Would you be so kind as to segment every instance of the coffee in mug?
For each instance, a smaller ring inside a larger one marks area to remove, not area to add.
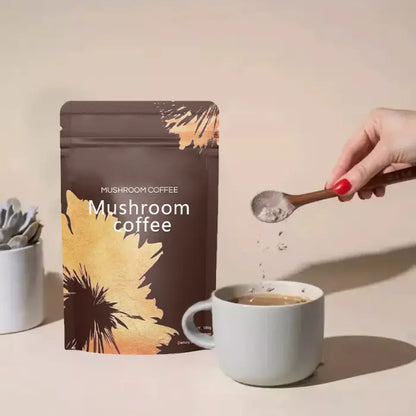
[[[258,294],[252,294],[244,295],[234,298],[232,302],[246,305],[265,306],[269,306],[290,305],[307,302],[309,299],[305,297],[301,296],[289,295],[278,294],[264,293]]]

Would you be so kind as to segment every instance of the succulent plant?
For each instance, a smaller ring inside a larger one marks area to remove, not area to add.
[[[27,212],[22,212],[19,200],[15,198],[11,198],[6,203],[0,204],[0,250],[7,250],[20,248],[37,243],[41,235],[42,225],[36,218],[37,214],[37,209],[32,207],[27,210]]]

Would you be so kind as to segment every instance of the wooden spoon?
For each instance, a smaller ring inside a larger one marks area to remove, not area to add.
[[[274,223],[282,221],[291,215],[298,207],[314,202],[339,196],[331,189],[325,189],[317,191],[295,195],[288,194],[277,191],[265,191],[260,193],[253,198],[251,205],[253,213],[260,221],[268,223]],[[378,175],[371,179],[361,190],[372,190],[377,187],[384,186],[416,179],[416,166],[400,170]]]

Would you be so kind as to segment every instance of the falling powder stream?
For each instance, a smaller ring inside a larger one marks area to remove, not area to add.
[[[268,253],[274,256],[276,248],[280,252],[287,250],[288,246],[284,241],[282,241],[284,234],[283,230],[279,230],[277,237],[277,242],[274,244],[270,244],[263,246],[261,242],[261,238],[257,239],[256,244],[261,256],[258,265],[262,281],[265,281],[267,277],[264,261],[264,254]],[[272,291],[274,288],[270,288],[262,287],[267,291]]]

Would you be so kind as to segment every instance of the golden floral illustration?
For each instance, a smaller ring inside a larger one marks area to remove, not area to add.
[[[202,148],[208,146],[209,142],[214,143],[218,142],[219,134],[218,128],[219,124],[218,116],[219,112],[218,108],[213,102],[191,102],[186,104],[172,102],[168,103],[159,103],[159,110],[166,127],[170,133],[178,134],[180,138],[180,150],[190,146]]]
[[[97,215],[89,213],[89,201],[79,199],[69,190],[66,195],[67,199],[67,212],[61,216],[62,224],[64,279],[65,335],[65,348],[108,353],[141,354],[157,354],[163,345],[168,345],[172,337],[177,334],[177,330],[158,324],[164,312],[156,306],[156,299],[149,297],[151,293],[150,284],[145,284],[146,274],[162,255],[162,244],[144,242],[139,248],[140,234],[128,235],[114,230],[115,217],[101,212]]]

